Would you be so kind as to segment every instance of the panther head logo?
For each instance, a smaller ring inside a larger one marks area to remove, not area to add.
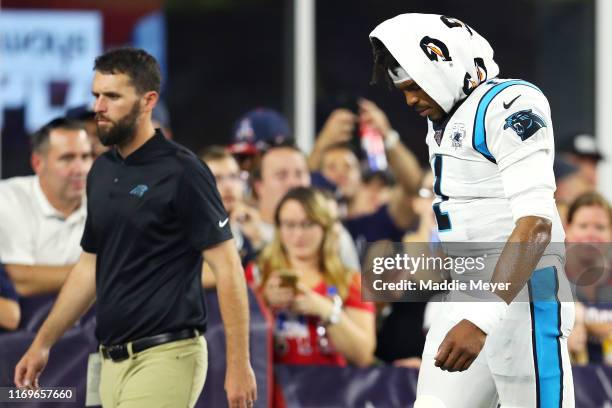
[[[533,113],[531,109],[522,110],[515,113],[506,118],[503,129],[512,128],[523,141],[529,138],[539,129],[546,126],[544,119],[537,114]]]
[[[443,42],[437,39],[426,36],[421,39],[420,43],[420,47],[431,61],[439,61],[440,59],[443,61],[452,61],[448,48]]]
[[[478,75],[479,82],[481,83],[485,81],[487,79],[488,73],[483,59],[478,57],[474,59],[475,64]]]
[[[447,27],[452,28],[459,27],[463,27],[467,30],[470,35],[473,35],[471,29],[464,23],[462,21],[452,17],[445,16],[441,16],[440,18],[441,20]]]

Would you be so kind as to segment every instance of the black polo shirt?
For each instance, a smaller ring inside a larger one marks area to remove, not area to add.
[[[97,336],[101,344],[113,345],[157,334],[191,328],[205,329],[206,312],[201,285],[202,250],[232,237],[229,223],[211,172],[194,154],[176,143],[169,141],[157,130],[155,136],[123,160],[115,148],[98,157],[89,173],[87,182],[88,214],[81,244],[84,251],[96,254]]]

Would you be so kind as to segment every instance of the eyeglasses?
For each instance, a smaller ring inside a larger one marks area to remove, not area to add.
[[[295,221],[286,220],[282,220],[278,223],[281,229],[290,230],[294,230],[298,228],[302,230],[309,230],[313,228],[314,226],[318,225],[317,223],[311,220],[307,220],[299,222]]]
[[[215,178],[216,183],[219,184],[227,181],[230,182],[236,182],[240,181],[243,182],[248,180],[248,172],[244,171],[241,171],[243,172],[226,175],[216,175]]]

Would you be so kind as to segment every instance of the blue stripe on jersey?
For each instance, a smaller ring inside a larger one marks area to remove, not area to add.
[[[498,84],[489,89],[481,99],[478,104],[474,122],[473,139],[472,137],[473,148],[479,152],[491,162],[496,163],[495,159],[489,150],[486,141],[486,128],[485,119],[488,108],[491,102],[500,92],[509,87],[515,85],[522,85],[529,86],[541,92],[541,90],[534,85],[526,81],[520,80],[512,80]]]
[[[557,408],[562,406],[563,380],[560,339],[561,333],[561,319],[560,310],[561,304],[557,298],[558,284],[557,271],[555,267],[548,267],[534,271],[528,283],[531,304],[532,334],[532,342],[536,381],[537,408]]]

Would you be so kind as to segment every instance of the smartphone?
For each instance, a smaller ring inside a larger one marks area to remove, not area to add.
[[[280,286],[295,289],[297,288],[297,282],[298,278],[297,276],[293,271],[289,270],[282,270],[284,271],[280,271],[279,275],[280,281],[281,281]]]

